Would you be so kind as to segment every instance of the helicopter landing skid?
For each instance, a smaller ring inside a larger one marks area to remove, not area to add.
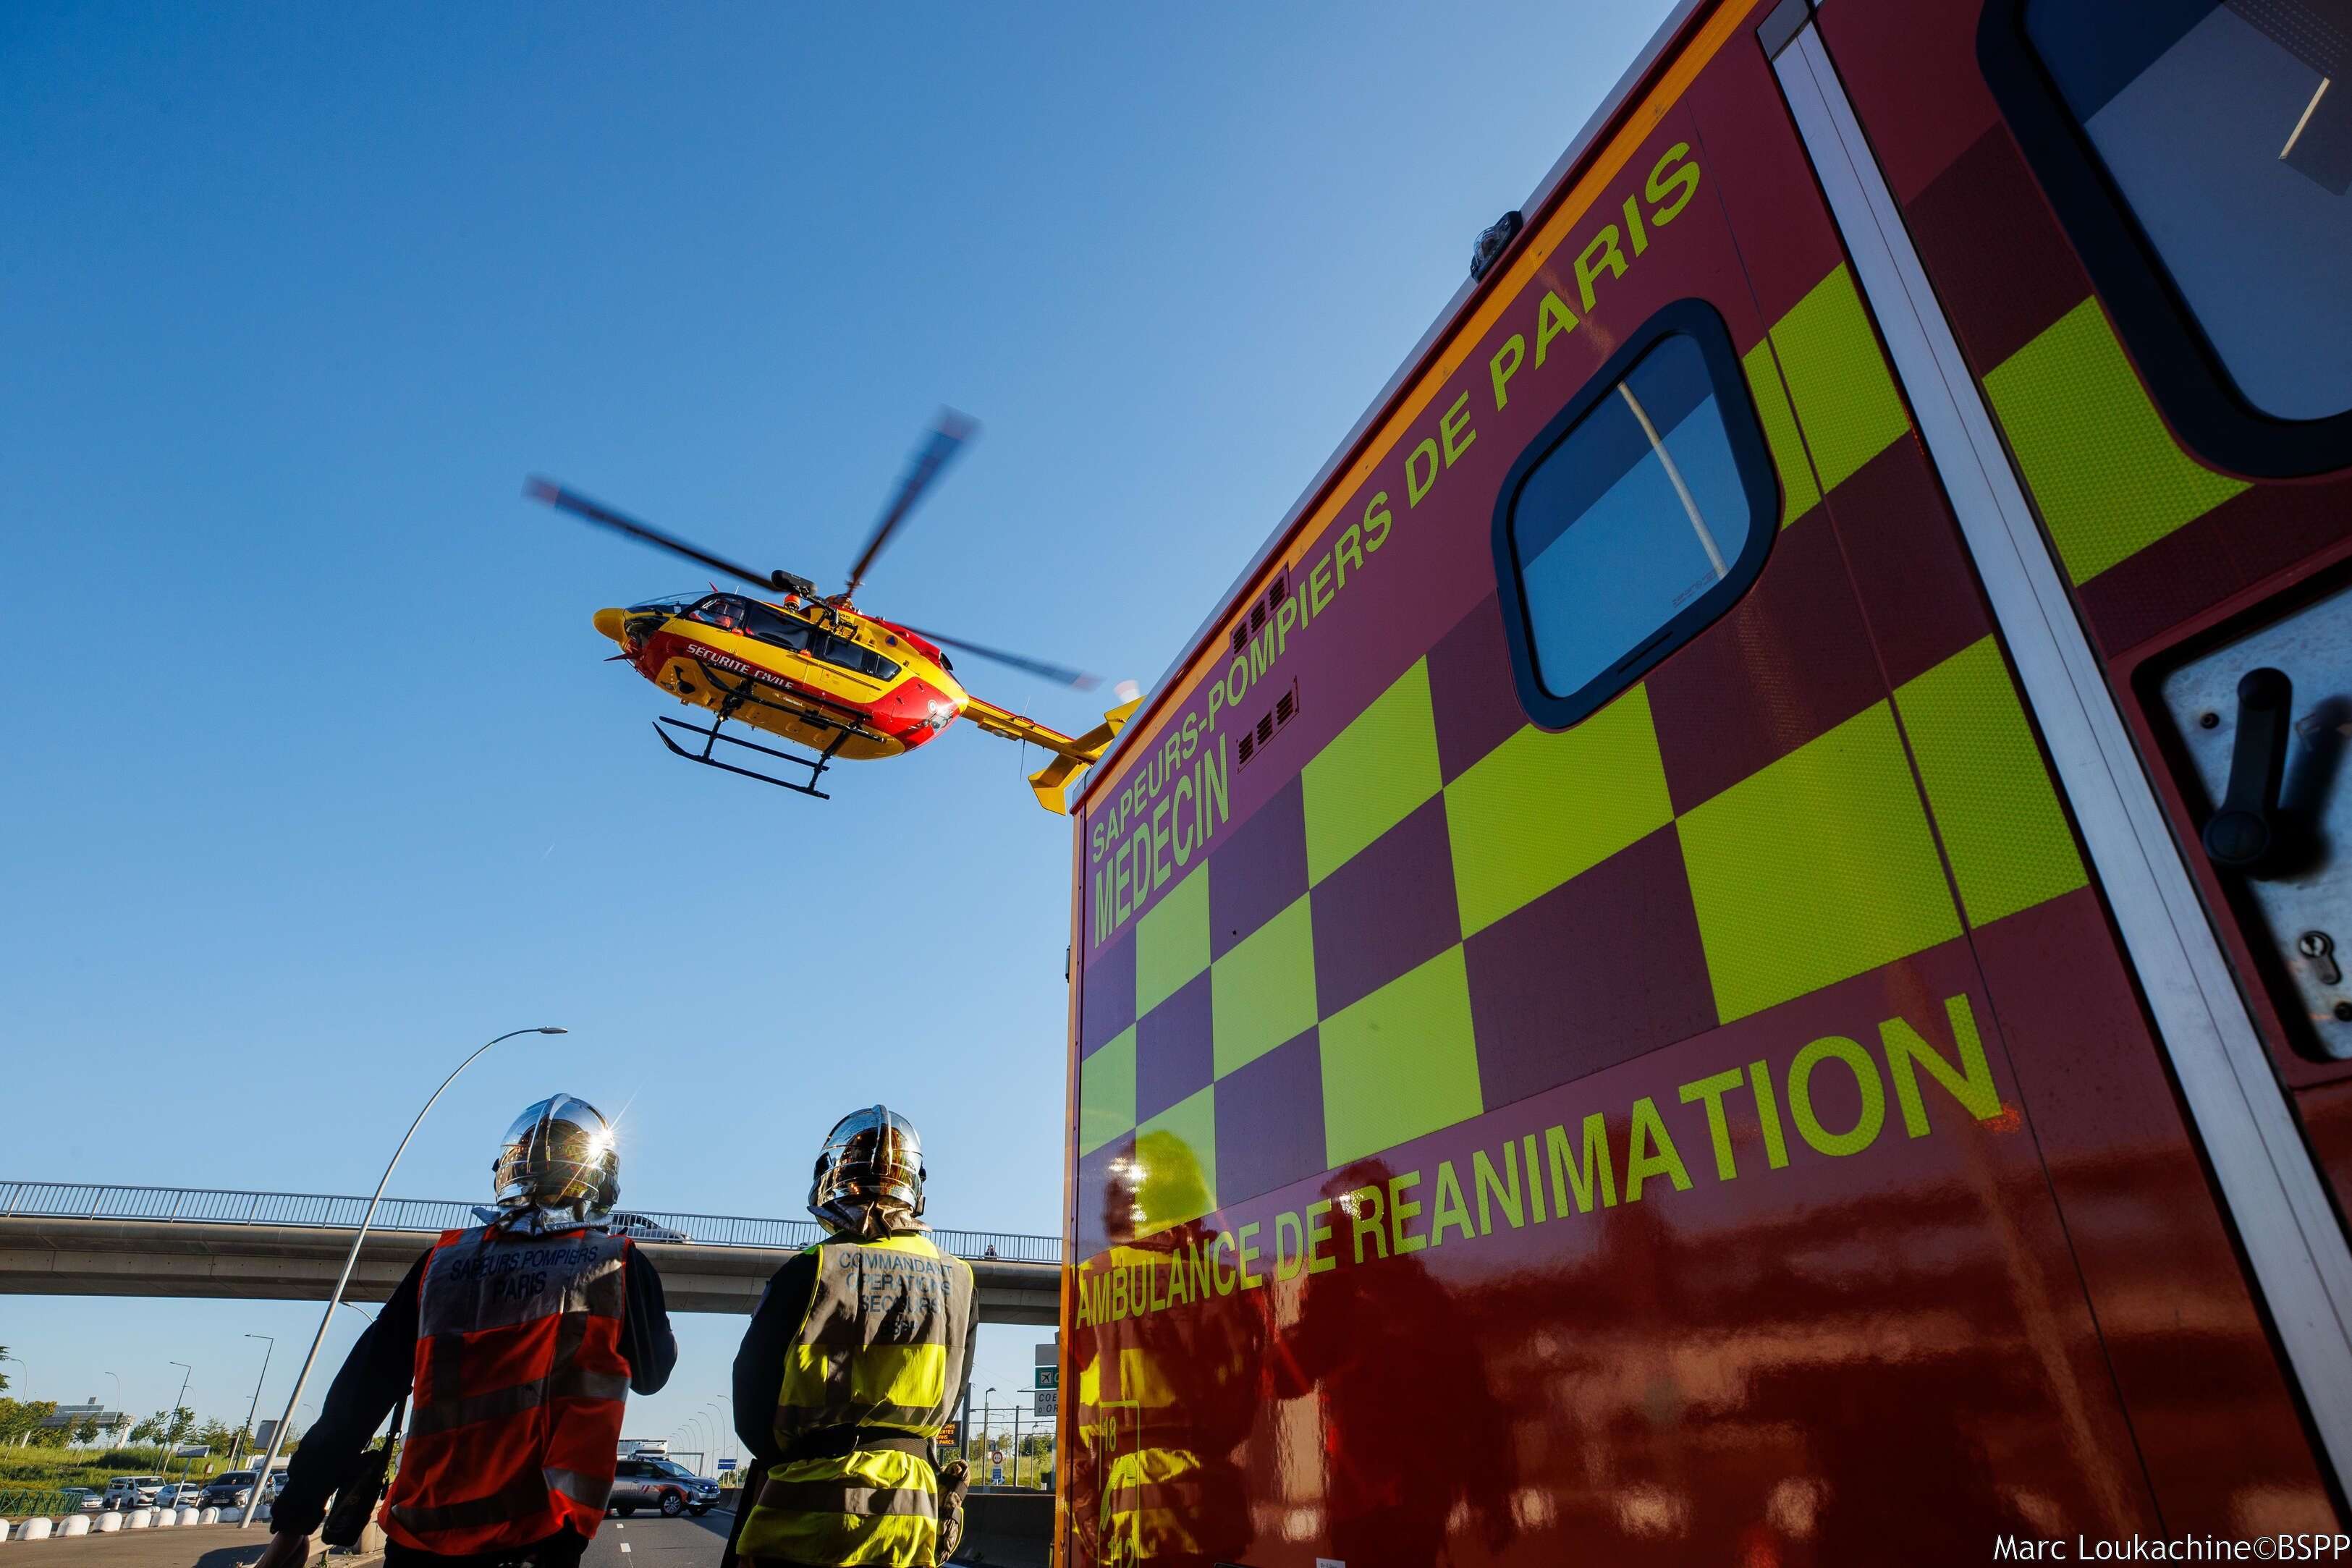
[[[719,733],[724,717],[719,718],[707,729],[672,717],[656,716],[656,736],[669,751],[681,758],[765,782],[817,799],[831,799],[828,793],[814,787],[849,732],[840,731],[821,755],[814,757],[793,754]],[[809,769],[805,782],[796,782],[719,759],[711,754],[713,745],[719,741]],[[674,729],[703,738],[699,751],[688,750],[671,738],[666,730]]]

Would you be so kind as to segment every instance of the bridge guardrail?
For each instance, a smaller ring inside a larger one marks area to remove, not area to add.
[[[366,1197],[123,1186],[109,1184],[0,1181],[0,1217],[144,1220],[187,1223],[356,1228],[367,1210]],[[821,1239],[821,1228],[813,1220],[703,1215],[628,1207],[619,1211],[633,1220],[678,1233],[696,1245],[793,1249]],[[1063,1260],[1060,1238],[992,1231],[934,1229],[930,1235],[941,1247],[964,1258],[1058,1264]],[[470,1201],[386,1198],[380,1203],[371,1229],[436,1232],[479,1224]]]

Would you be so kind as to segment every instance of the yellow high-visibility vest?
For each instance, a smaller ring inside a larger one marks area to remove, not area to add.
[[[780,1454],[820,1434],[845,1429],[930,1440],[948,1420],[966,1370],[962,1364],[972,1317],[974,1289],[971,1267],[916,1232],[869,1242],[837,1240],[816,1245],[817,1275],[809,1307],[786,1355],[772,1427]],[[929,1568],[937,1560],[939,1532],[938,1478],[927,1458],[893,1448],[858,1448],[845,1453],[781,1460],[762,1476],[737,1545],[740,1557],[839,1568],[866,1564]]]

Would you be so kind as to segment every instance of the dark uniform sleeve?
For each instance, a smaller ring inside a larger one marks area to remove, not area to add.
[[[385,1425],[395,1404],[411,1391],[421,1281],[429,1250],[412,1266],[373,1323],[362,1334],[329,1388],[318,1421],[304,1432],[289,1460],[284,1492],[271,1504],[271,1529],[276,1533],[309,1534],[320,1527],[331,1496],[352,1476],[365,1448]]]
[[[786,1355],[814,1296],[818,1254],[812,1250],[796,1254],[772,1275],[733,1362],[731,1398],[737,1434],[748,1458],[722,1568],[735,1568],[735,1543],[767,1469],[778,1460],[772,1426]]]
[[[667,1385],[677,1359],[677,1350],[659,1274],[651,1260],[633,1244],[626,1253],[624,1267],[625,1301],[622,1351],[630,1366],[630,1388],[639,1395],[652,1395]]]

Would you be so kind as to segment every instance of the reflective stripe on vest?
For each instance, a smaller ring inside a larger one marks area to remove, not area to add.
[[[569,1526],[584,1537],[596,1532],[614,1474],[629,1368],[620,1347],[628,1240],[592,1230],[534,1237],[476,1230],[445,1233],[427,1262],[420,1290],[413,1411],[399,1467],[381,1519],[388,1533],[407,1547],[446,1555],[467,1555],[530,1544]]]
[[[866,1243],[835,1241],[814,1248],[816,1277],[808,1311],[786,1352],[772,1427],[780,1452],[808,1434],[843,1427],[886,1430],[932,1438],[948,1419],[966,1370],[962,1364],[973,1312],[973,1281],[970,1265],[941,1251],[919,1233]],[[937,1478],[924,1458],[893,1449],[865,1449],[773,1465],[761,1482],[738,1544],[740,1557],[820,1565],[930,1565],[938,1553]]]
[[[762,1480],[738,1543],[738,1557],[754,1563],[769,1562],[838,1568],[871,1563],[903,1568],[930,1568],[938,1557],[938,1501],[935,1473],[922,1458],[893,1450],[860,1450],[845,1455],[773,1465]]]

